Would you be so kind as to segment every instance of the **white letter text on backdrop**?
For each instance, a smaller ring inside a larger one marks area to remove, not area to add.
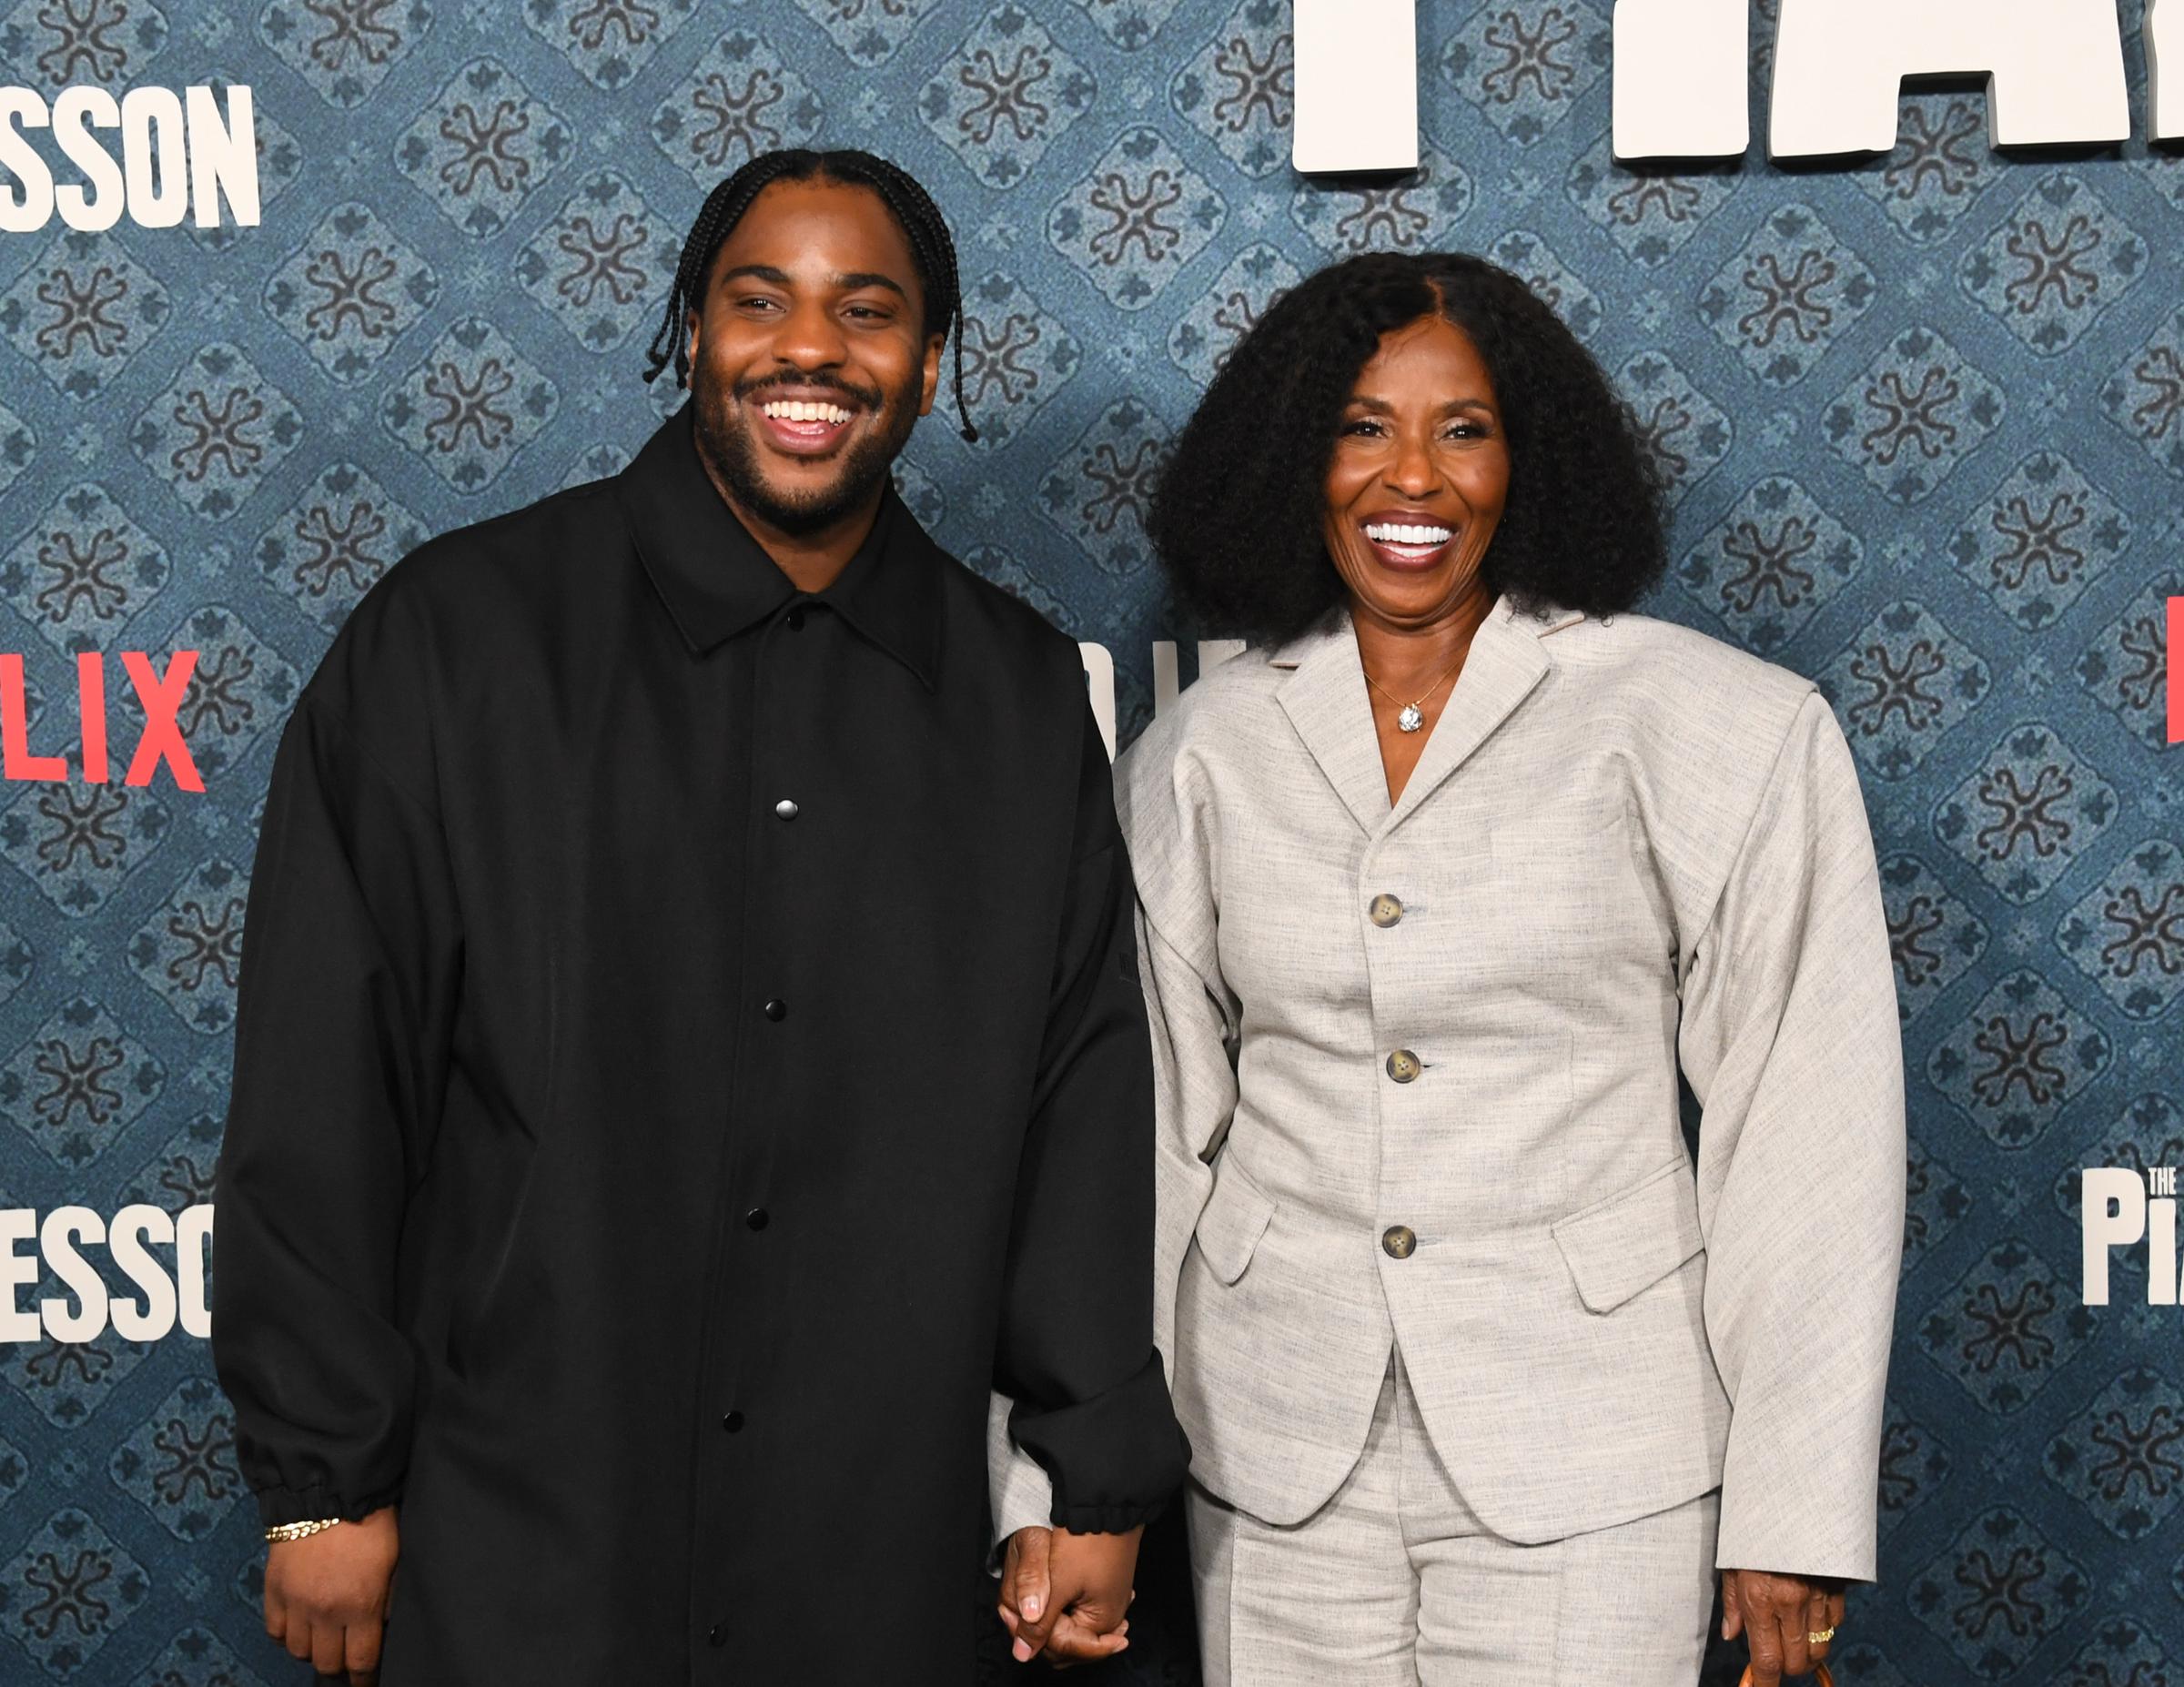
[[[1748,0],[1619,0],[1613,15],[1613,149],[1617,159],[1742,157],[1749,146],[1750,15]]]
[[[2154,140],[2184,140],[2184,0],[2149,0],[2144,39],[2148,70],[2149,135]],[[2161,68],[2165,59],[2171,73],[2165,83]]]
[[[1775,45],[1769,150],[1775,158],[1886,152],[1896,145],[1901,80],[1907,75],[1987,73],[1990,137],[1996,146],[2112,143],[2129,138],[2130,120],[2121,36],[2114,0],[1782,0]]]
[[[1419,165],[1418,64],[1415,0],[1294,0],[1295,106],[1292,158],[1299,172],[1336,174],[1411,169]]]
[[[1896,143],[1902,78],[1925,74],[1987,74],[1992,143],[1997,146],[2113,143],[2129,137],[2129,117],[2120,31],[2112,0],[1780,0],[1769,153],[1776,159],[1888,151]],[[1750,0],[1617,0],[1613,22],[1613,153],[1619,159],[1741,157],[1749,146]],[[1403,170],[1418,164],[1415,0],[1295,0],[1296,96],[1293,163],[1306,175]],[[2148,135],[2184,140],[2184,0],[2148,0]],[[2165,46],[2171,73],[2165,86],[2159,73]]]

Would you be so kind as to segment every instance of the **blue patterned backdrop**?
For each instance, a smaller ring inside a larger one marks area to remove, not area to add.
[[[668,399],[638,380],[642,345],[701,192],[758,146],[817,140],[891,153],[932,184],[964,244],[975,448],[928,422],[903,471],[915,509],[956,552],[1116,658],[1125,737],[1150,714],[1154,640],[1201,635],[1164,604],[1140,529],[1148,477],[1225,349],[1274,292],[1331,257],[1372,246],[1485,250],[1544,289],[1623,383],[1673,470],[1675,569],[1651,607],[1819,678],[1862,759],[1896,943],[1913,1121],[1910,1220],[1883,1470],[1883,1583],[1853,1600],[1846,1681],[2158,1686],[2184,1672],[2184,1311],[2146,1307],[2143,1253],[2118,1258],[2114,1306],[2078,1302],[2078,1168],[2184,1162],[2184,811],[2162,724],[2162,598],[2184,591],[2183,160],[2144,146],[2059,160],[1993,157],[1977,89],[1915,93],[1895,156],[1856,169],[1632,174],[1610,160],[1609,0],[1427,0],[1420,6],[1424,170],[1392,186],[1302,185],[1287,166],[1291,81],[1286,0],[530,0],[0,1],[3,79],[36,87],[247,83],[256,94],[263,224],[0,237],[0,649],[26,656],[35,749],[72,742],[76,651],[199,651],[181,722],[208,786],[0,785],[0,1208],[206,1200],[226,1095],[240,915],[270,752],[297,689],[365,586],[420,538],[620,468]],[[203,1341],[108,1333],[0,1348],[0,1677],[191,1687],[297,1679],[258,1631],[256,1531]],[[1124,1675],[1179,1684],[1197,1675],[1154,1611]],[[2124,0],[2138,97],[2139,0]]]

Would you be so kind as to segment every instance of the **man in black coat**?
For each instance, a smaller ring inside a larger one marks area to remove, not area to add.
[[[621,474],[433,541],[394,567],[357,610],[307,689],[280,742],[248,904],[232,1107],[219,1171],[214,1353],[268,1534],[268,1630],[320,1670],[407,1687],[490,1682],[966,1684],[976,1666],[966,1580],[986,1553],[985,1432],[989,1387],[1014,1398],[1013,1437],[1055,1480],[1050,1601],[1085,1656],[1117,1648],[1141,1526],[1178,1482],[1187,1456],[1150,1337],[1151,1094],[1127,861],[1074,645],[935,548],[893,491],[888,469],[935,392],[960,289],[945,227],[922,188],[868,154],[785,152],[760,157],[714,191],[693,231],[653,355],[693,395]]]

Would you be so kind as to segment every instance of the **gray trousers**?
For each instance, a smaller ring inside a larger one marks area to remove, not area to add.
[[[1490,1532],[1460,1496],[1426,1433],[1399,1359],[1391,1364],[1361,1457],[1343,1485],[1314,1515],[1296,1526],[1272,1526],[1224,1503],[1193,1481],[1186,1500],[1206,1687],[1581,1687],[1594,1682],[1623,1687],[1694,1687],[1700,1671],[1713,1598],[1720,1490],[1631,1521],[1538,1545],[1518,1544]]]

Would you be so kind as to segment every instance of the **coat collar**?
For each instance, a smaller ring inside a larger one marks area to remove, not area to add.
[[[644,567],[690,651],[702,655],[803,595],[745,529],[713,485],[697,455],[693,429],[693,405],[687,401],[658,429],[616,480],[628,526]],[[834,583],[809,600],[828,604],[863,637],[909,668],[930,692],[938,682],[942,631],[942,554],[901,500],[890,480],[872,531]]]
[[[1583,619],[1581,612],[1556,611],[1543,618],[1520,613],[1504,593],[1475,632],[1461,670],[1399,802],[1390,806],[1364,673],[1352,626],[1348,614],[1279,648],[1269,660],[1272,667],[1292,671],[1278,691],[1279,701],[1305,744],[1363,832],[1372,836],[1400,823],[1457,770],[1531,692],[1552,665],[1541,640]]]

